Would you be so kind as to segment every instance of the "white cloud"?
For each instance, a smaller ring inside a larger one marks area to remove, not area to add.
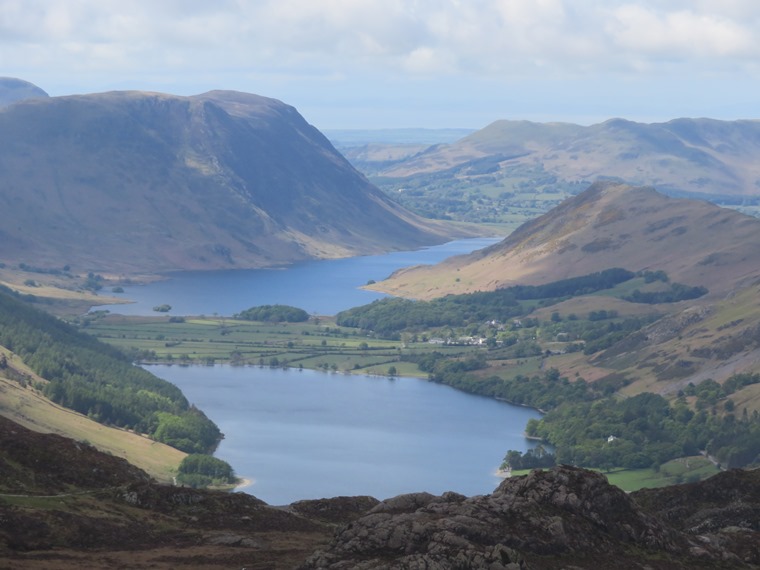
[[[683,59],[710,58],[717,59],[749,56],[758,49],[757,41],[753,36],[750,28],[743,24],[709,12],[698,13],[688,10],[682,10],[670,12],[659,12],[640,6],[631,4],[619,7],[614,13],[614,19],[609,23],[608,31],[618,45],[627,52],[641,57],[662,58],[676,58]]]
[[[525,104],[546,107],[556,98],[568,99],[562,85],[577,84],[576,107],[581,113],[583,102],[604,87],[608,101],[623,100],[622,87],[613,89],[610,85],[633,85],[650,100],[663,80],[687,79],[691,86],[709,86],[760,77],[760,2],[753,0],[214,0],[64,0],[0,0],[0,73],[29,79],[55,94],[123,88],[143,88],[190,94],[213,88],[236,88],[284,98],[350,105],[349,95],[393,102],[398,108],[400,92],[409,102],[413,87],[421,101],[458,93],[460,106],[470,97],[487,97],[508,107],[510,95],[522,90]],[[733,92],[726,87],[720,97],[731,98]],[[583,86],[588,85],[591,95],[584,97]]]
[[[307,64],[327,72],[348,71],[370,65],[377,69],[402,73],[521,73],[536,67],[570,73],[585,73],[624,68],[639,61],[655,68],[662,60],[705,65],[705,58],[717,63],[760,55],[760,3],[748,0],[645,1],[559,0],[230,0],[223,2],[133,0],[127,3],[110,0],[74,0],[53,3],[42,0],[0,0],[0,46],[16,60],[24,60],[25,49],[35,52],[33,65],[44,65],[44,52],[50,65],[66,65],[67,53],[74,68],[86,68],[91,57],[91,67],[100,68],[111,53],[119,55],[113,64],[133,71],[147,65],[222,68],[270,67],[286,70]]]

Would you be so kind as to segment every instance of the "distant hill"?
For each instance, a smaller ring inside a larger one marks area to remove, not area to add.
[[[389,200],[350,165],[315,128],[308,124],[293,107],[272,99],[244,93],[217,91],[191,97],[139,92],[119,92],[21,101],[0,110],[0,169],[4,186],[0,198],[4,221],[0,230],[0,261],[42,267],[71,266],[72,270],[136,273],[191,269],[237,268],[275,266],[300,260],[374,253],[441,242],[459,230],[423,220]]]
[[[0,108],[22,100],[31,99],[46,98],[50,96],[44,90],[29,82],[19,79],[7,77],[0,77]]]
[[[548,366],[554,366],[570,378],[576,373],[589,380],[613,376],[626,379],[630,384],[621,391],[631,395],[644,391],[673,395],[692,382],[696,384],[709,378],[721,383],[734,374],[760,372],[760,252],[760,220],[700,200],[669,198],[652,189],[609,183],[598,183],[544,215],[525,224],[501,242],[468,255],[455,257],[434,266],[421,266],[401,270],[371,288],[406,297],[428,299],[455,293],[492,290],[518,284],[538,285],[620,266],[631,271],[664,271],[672,282],[709,289],[705,296],[676,303],[643,304],[605,296],[584,295],[542,309],[538,306],[534,316],[549,321],[550,313],[587,315],[594,311],[613,310],[621,315],[659,314],[659,320],[600,353],[551,358]],[[760,399],[760,388],[751,385],[734,395],[735,403],[754,409]]]
[[[760,121],[749,120],[727,121],[682,118],[663,123],[644,124],[620,119],[613,119],[587,127],[568,123],[540,123],[500,120],[454,143],[434,146],[422,153],[390,166],[381,172],[382,177],[411,177],[449,170],[452,175],[470,177],[473,184],[484,183],[484,174],[491,184],[496,181],[504,184],[506,191],[516,182],[538,178],[537,171],[556,179],[548,185],[589,184],[600,178],[609,178],[635,185],[649,185],[671,194],[712,196],[716,198],[734,196],[758,196],[760,192],[760,165],[755,159],[760,148]],[[486,162],[493,167],[484,172],[482,166]],[[531,169],[531,175],[526,177],[525,168]]]
[[[412,145],[416,144],[429,145],[444,143],[452,143],[474,132],[474,129],[451,128],[432,129],[418,128],[398,128],[394,129],[340,129],[324,130],[323,133],[338,149],[366,144]]]
[[[651,188],[635,187],[612,183],[598,183],[538,218],[526,223],[500,243],[468,255],[450,259],[439,265],[400,270],[389,279],[371,287],[394,294],[418,298],[432,298],[447,294],[492,289],[518,284],[540,284],[620,266],[633,271],[665,270],[672,280],[695,286],[706,286],[715,297],[736,290],[760,277],[760,220],[699,200],[669,198]]]

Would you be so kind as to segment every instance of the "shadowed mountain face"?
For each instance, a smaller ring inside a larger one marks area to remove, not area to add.
[[[544,215],[525,224],[500,243],[466,256],[454,258],[436,266],[405,269],[374,287],[399,295],[424,298],[480,290],[489,290],[517,284],[539,284],[587,274],[613,267],[623,267],[632,271],[663,270],[675,281],[706,287],[717,296],[749,284],[760,275],[760,252],[756,245],[760,240],[760,220],[698,200],[669,198],[650,188],[638,188],[612,183],[598,183]]]
[[[191,97],[135,92],[118,92],[24,101],[0,110],[0,199],[4,220],[0,234],[0,260],[46,267],[70,265],[75,269],[132,272],[272,266],[311,258],[347,256],[413,247],[444,241],[449,230],[426,223],[388,200],[333,149],[329,142],[291,107],[275,100],[236,92],[213,92]]]
[[[31,99],[48,98],[48,94],[44,91],[31,83],[20,79],[5,77],[0,77],[0,108],[22,100]]]

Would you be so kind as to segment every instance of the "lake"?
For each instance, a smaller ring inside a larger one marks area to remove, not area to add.
[[[420,379],[355,376],[306,370],[224,366],[194,367],[152,365],[145,368],[180,387],[189,400],[205,412],[227,434],[214,455],[231,463],[239,476],[255,481],[243,490],[273,505],[287,504],[296,500],[351,495],[369,495],[382,499],[403,493],[425,491],[437,494],[449,490],[468,495],[490,493],[501,481],[494,474],[508,449],[526,450],[532,444],[522,435],[528,419],[540,417],[536,411],[469,394]]]
[[[240,476],[255,482],[244,490],[272,504],[286,504],[296,500],[348,495],[371,495],[381,499],[418,490],[439,493],[450,490],[467,495],[490,493],[500,482],[494,474],[507,450],[531,447],[522,434],[528,420],[539,413],[413,378],[390,379],[271,368],[218,366],[210,367],[151,366],[146,368],[180,387],[188,399],[215,421],[226,435],[215,455],[229,462]],[[453,255],[467,253],[497,242],[498,238],[462,240],[409,252],[302,263],[277,270],[247,270],[174,273],[165,280],[141,286],[125,287],[124,297],[136,300],[134,304],[105,307],[117,313],[139,315],[155,314],[151,308],[162,303],[172,305],[172,315],[231,315],[252,306],[279,303],[297,306],[315,314],[328,315],[381,298],[383,294],[358,289],[370,279],[380,280],[403,266],[436,263]]]
[[[95,307],[126,315],[155,315],[153,307],[164,304],[172,306],[171,315],[232,315],[253,306],[269,304],[286,304],[299,307],[312,314],[333,315],[342,310],[368,303],[385,296],[380,293],[358,289],[370,280],[382,280],[398,269],[412,265],[437,263],[450,256],[468,253],[495,243],[502,238],[475,238],[455,241],[414,251],[394,252],[382,255],[313,261],[295,264],[282,269],[204,271],[185,272],[169,274],[168,279],[144,285],[125,286],[122,294],[106,294],[136,301],[130,304],[110,305]]]

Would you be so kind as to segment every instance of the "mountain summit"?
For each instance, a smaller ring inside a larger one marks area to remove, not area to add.
[[[346,161],[319,132],[292,107],[273,99],[238,92],[215,91],[190,97],[140,92],[119,92],[28,100],[0,109],[0,170],[3,180],[2,207],[5,220],[0,231],[0,260],[50,268],[70,265],[73,269],[135,273],[189,269],[269,267],[306,259],[336,257],[412,248],[443,241],[452,228],[420,219],[387,199]]]
[[[48,94],[44,90],[29,82],[20,79],[7,77],[0,77],[0,108],[22,100],[32,99],[47,98]]]
[[[644,124],[617,118],[590,126],[565,123],[540,123],[500,120],[452,144],[435,145],[406,159],[394,161],[377,173],[381,176],[401,179],[407,184],[424,182],[444,174],[484,190],[495,185],[507,191],[574,189],[580,184],[587,185],[599,179],[611,179],[633,185],[650,185],[672,196],[702,196],[715,201],[741,203],[742,199],[756,197],[760,170],[756,160],[760,139],[760,120],[723,121],[711,119],[682,118],[663,123]]]
[[[725,293],[750,283],[760,275],[760,252],[756,245],[760,240],[760,220],[699,200],[669,198],[650,188],[611,183],[596,183],[586,190],[536,219],[524,224],[500,243],[466,256],[456,257],[436,266],[402,269],[389,279],[372,287],[398,295],[424,298],[481,290],[491,290],[518,284],[539,284],[579,276],[614,267],[623,267],[632,271],[663,270],[674,280],[685,284],[705,286],[715,294]]]

